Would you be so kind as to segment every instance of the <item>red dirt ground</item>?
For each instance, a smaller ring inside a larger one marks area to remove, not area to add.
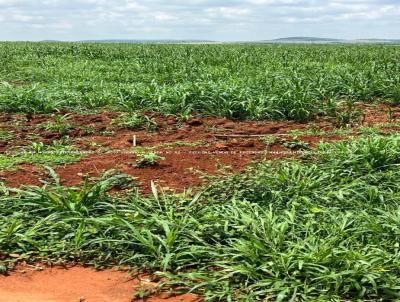
[[[102,113],[86,115],[70,114],[67,121],[75,127],[67,133],[71,139],[71,143],[81,150],[94,152],[76,163],[55,167],[63,185],[77,185],[87,177],[98,177],[104,172],[113,168],[136,177],[140,190],[145,193],[150,192],[150,182],[155,180],[160,186],[181,191],[201,184],[202,180],[199,176],[198,171],[209,174],[218,174],[220,167],[227,167],[232,171],[242,171],[250,162],[262,159],[276,159],[290,156],[290,149],[286,148],[278,141],[268,148],[262,143],[261,138],[253,135],[272,135],[281,140],[286,138],[290,140],[288,133],[293,130],[305,130],[311,127],[328,131],[335,129],[335,122],[328,119],[319,119],[310,124],[282,121],[244,121],[236,122],[221,118],[195,118],[180,124],[171,116],[167,117],[160,114],[152,114],[152,118],[157,122],[158,130],[153,132],[122,129],[112,123],[112,119],[118,116],[118,113]],[[47,115],[36,115],[27,117],[23,115],[0,114],[0,129],[10,130],[14,132],[15,139],[8,141],[0,141],[0,153],[32,143],[32,135],[37,136],[34,140],[50,144],[52,140],[60,138],[60,134],[43,130],[40,125],[53,119]],[[8,186],[17,187],[23,184],[40,185],[40,180],[48,177],[42,167],[30,164],[21,164],[15,171],[0,171],[0,177]],[[135,165],[136,156],[133,152],[132,143],[134,134],[141,148],[151,148],[165,158],[158,166],[139,168]],[[364,116],[363,126],[389,122],[387,105],[363,106]],[[347,138],[336,135],[322,136],[308,135],[297,138],[311,146],[322,140],[330,142]],[[400,114],[399,108],[392,108],[393,118],[398,118]],[[382,130],[389,132],[398,131],[400,127],[392,126]],[[101,135],[105,131],[113,131],[109,136]],[[358,125],[351,130],[356,136]],[[84,131],[88,128],[92,129],[91,134]]]
[[[125,272],[113,270],[98,271],[88,268],[78,267],[74,267],[67,269],[59,267],[51,268],[47,268],[43,270],[35,270],[25,267],[21,267],[7,276],[0,276],[0,302],[132,302],[138,289],[146,289],[151,290],[155,288],[156,284],[145,278],[135,278]],[[173,296],[166,292],[148,297],[145,301],[154,302],[190,302],[199,301],[197,296],[190,294],[186,294],[178,296]],[[141,298],[134,301],[143,301]]]

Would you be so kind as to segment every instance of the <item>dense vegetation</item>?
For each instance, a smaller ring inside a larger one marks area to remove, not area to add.
[[[394,299],[400,297],[400,255],[399,251],[400,219],[400,169],[400,138],[396,136],[357,139],[353,142],[319,146],[318,155],[300,160],[262,163],[246,173],[213,180],[212,185],[194,198],[183,195],[159,194],[155,189],[153,197],[145,197],[132,192],[123,197],[111,196],[106,192],[111,186],[125,184],[126,175],[109,175],[94,185],[87,184],[78,190],[60,186],[54,174],[55,183],[42,188],[26,187],[19,190],[3,188],[0,200],[0,249],[3,254],[4,266],[10,260],[7,255],[24,259],[49,259],[53,261],[79,261],[98,264],[122,264],[155,272],[166,277],[166,283],[183,286],[211,299],[292,301],[317,300]]]
[[[12,190],[0,183],[0,269],[6,271],[17,261],[73,262],[102,266],[122,265],[159,275],[168,288],[195,292],[212,301],[303,301],[394,300],[400,298],[400,136],[394,135],[382,136],[372,128],[364,128],[364,136],[353,141],[319,145],[316,150],[307,149],[296,159],[258,163],[243,173],[221,177],[212,177],[208,186],[198,188],[198,195],[159,192],[154,185],[152,196],[139,195],[130,176],[109,172],[94,184],[87,182],[80,187],[63,187],[53,169],[47,168],[52,180],[42,187],[27,186]],[[395,46],[285,45],[151,45],[52,43],[0,43],[0,112],[19,113],[49,113],[66,110],[78,112],[104,110],[129,111],[112,122],[129,129],[154,129],[158,126],[142,112],[153,110],[176,115],[181,122],[193,112],[241,119],[290,119],[305,121],[320,115],[335,116],[342,126],[361,116],[356,102],[386,102],[400,104],[400,48]],[[39,129],[58,132],[65,139],[48,145],[34,142],[12,156],[0,155],[0,169],[13,169],[21,163],[64,164],[79,161],[83,155],[75,154],[66,136],[73,126],[67,122],[68,114],[39,125]],[[151,165],[160,158],[155,153],[139,154],[137,165]],[[3,142],[19,138],[6,129],[0,132]],[[72,151],[65,157],[42,151]],[[114,193],[108,193],[116,186],[125,189]],[[390,108],[388,115],[395,119]]]
[[[66,108],[77,110],[91,110],[105,107],[121,110],[156,110],[169,114],[186,115],[193,111],[201,113],[236,118],[265,119],[286,119],[307,120],[318,114],[334,115],[340,111],[341,102],[370,101],[400,102],[400,48],[395,46],[364,46],[238,45],[139,45],[115,44],[38,43],[0,43],[0,110],[8,112],[49,112]]]

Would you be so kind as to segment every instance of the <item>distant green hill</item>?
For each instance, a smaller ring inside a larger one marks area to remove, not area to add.
[[[223,42],[207,40],[198,40],[194,39],[182,40],[162,39],[158,40],[130,39],[117,39],[85,40],[77,41],[75,42],[88,43],[117,43],[140,44],[196,44],[231,43],[273,43],[280,44],[278,43],[287,44],[293,43],[296,44],[400,44],[400,39],[357,39],[351,40],[331,38],[311,37],[298,37],[286,37],[269,40],[253,41],[229,42]],[[42,42],[59,42],[56,40],[46,40]]]
[[[314,44],[312,43],[319,44],[400,44],[400,39],[356,39],[352,40],[340,39],[331,38],[309,37],[284,37],[286,38],[281,38],[270,40],[264,40],[259,42],[264,43],[285,43]]]
[[[286,41],[309,42],[325,42],[334,41],[339,42],[343,40],[337,39],[326,38],[312,37],[288,37],[284,38],[275,39],[272,41]]]
[[[124,39],[106,39],[102,40],[86,40],[80,41],[78,42],[107,43],[120,43],[141,44],[145,44],[149,43],[154,44],[152,43],[161,44],[175,44],[196,43],[211,43],[214,41],[200,40],[172,40],[168,39],[162,40],[154,40]]]

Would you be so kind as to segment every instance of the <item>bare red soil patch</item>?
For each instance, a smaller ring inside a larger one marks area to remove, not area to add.
[[[242,171],[250,162],[264,159],[277,159],[290,156],[291,149],[282,144],[282,138],[294,138],[287,135],[294,130],[303,131],[312,128],[329,132],[336,128],[335,121],[321,118],[309,124],[290,121],[231,121],[223,118],[197,117],[183,123],[178,123],[174,117],[157,114],[150,114],[159,127],[153,132],[142,130],[137,131],[120,128],[112,122],[118,113],[101,113],[87,115],[69,114],[68,122],[75,126],[68,133],[71,143],[80,150],[93,153],[86,156],[79,162],[63,166],[56,166],[56,171],[65,185],[77,185],[88,177],[99,177],[105,170],[115,169],[131,175],[136,178],[142,192],[149,193],[151,180],[157,182],[162,186],[180,191],[203,183],[198,172],[210,174],[219,173],[219,168],[226,167],[232,171]],[[58,133],[44,130],[39,126],[55,118],[48,115],[34,115],[30,116],[20,115],[0,114],[0,129],[13,131],[14,140],[0,142],[0,152],[4,152],[25,146],[36,140],[48,144],[62,136]],[[40,184],[39,180],[47,177],[42,168],[31,164],[23,164],[13,171],[0,171],[0,180],[3,179],[7,185],[17,187],[23,184]],[[377,106],[364,106],[363,126],[370,126],[395,120],[400,117],[400,112],[397,107],[390,110],[385,104]],[[136,158],[133,146],[134,136],[138,146],[147,152],[155,152],[165,158],[157,166],[140,168],[136,167]],[[322,136],[307,133],[296,138],[312,147],[322,140],[327,141],[343,140],[347,138],[334,134]],[[262,141],[263,135],[270,135],[280,139],[268,147]],[[389,126],[382,129],[383,132],[397,132],[400,126]],[[360,125],[351,127],[351,132],[356,135]]]
[[[136,294],[143,292],[156,292],[156,283],[151,282],[147,277],[134,277],[126,272],[111,270],[97,271],[93,269],[80,267],[64,268],[60,267],[46,268],[43,270],[36,270],[26,267],[19,267],[7,276],[0,276],[0,302],[111,302],[130,302],[137,298]],[[190,302],[199,300],[197,296],[191,294],[187,294],[175,296],[166,292],[153,294],[146,298],[146,301],[153,302],[161,301],[170,302]],[[140,298],[134,301],[143,301]]]

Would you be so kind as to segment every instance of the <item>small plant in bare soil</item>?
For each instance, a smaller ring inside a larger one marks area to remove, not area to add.
[[[335,128],[327,130],[314,126],[312,126],[306,129],[294,129],[289,132],[292,136],[296,137],[303,136],[327,136],[338,135],[340,136],[345,135],[349,135],[351,131],[351,129],[347,127],[343,127]]]
[[[150,296],[155,296],[160,294],[160,290],[157,288],[148,288],[142,287],[144,288],[139,288],[135,289],[135,293],[133,299],[132,297],[131,302],[142,301],[147,298],[152,297]]]
[[[56,115],[54,119],[54,121],[47,122],[41,125],[41,128],[47,131],[55,132],[60,134],[61,135],[67,135],[70,130],[74,129],[74,125],[73,125],[68,122],[69,116],[68,114],[64,115]]]
[[[28,150],[34,153],[41,153],[45,150],[45,146],[43,142],[32,142],[30,146],[28,146]]]
[[[7,141],[11,140],[14,136],[13,132],[11,131],[4,130],[0,130],[0,141]]]
[[[105,130],[101,132],[100,131],[100,135],[107,137],[111,137],[115,135],[115,131],[109,130]]]
[[[309,143],[299,140],[295,138],[290,140],[286,140],[283,142],[283,146],[290,149],[295,150],[307,150],[310,148]]]
[[[382,132],[380,128],[376,126],[371,126],[373,127],[367,126],[369,127],[361,127],[360,130],[360,134],[369,136],[380,135]]]
[[[180,140],[176,141],[160,144],[159,147],[167,148],[171,148],[175,147],[184,146],[194,147],[207,145],[207,143],[203,141],[178,141]]]
[[[263,143],[268,147],[269,147],[277,143],[281,144],[285,147],[294,150],[305,150],[309,149],[309,143],[299,140],[296,136],[290,139],[289,138],[285,138],[279,137],[272,135],[267,135],[262,138]]]
[[[132,130],[146,130],[153,131],[157,129],[157,123],[151,118],[143,114],[135,113],[136,112],[132,112],[128,113],[125,113],[113,120],[113,124],[114,124],[122,128],[126,128]]]
[[[387,111],[387,117],[390,123],[391,122],[395,122],[397,118],[396,113],[395,109],[394,111],[392,107],[389,107]]]
[[[13,169],[22,163],[31,164],[49,165],[58,164],[66,164],[79,161],[84,155],[76,152],[75,146],[71,145],[67,137],[60,140],[56,140],[47,145],[42,142],[32,142],[30,145],[13,149],[11,154],[0,154],[0,170]]]
[[[180,124],[184,123],[188,121],[193,117],[190,109],[187,109],[182,112],[177,114],[176,116],[176,120],[178,124]]]
[[[79,129],[86,135],[91,135],[95,133],[96,133],[96,129],[90,126],[81,126]]]
[[[74,146],[70,144],[69,137],[63,137],[63,138],[59,140],[55,140],[50,144],[45,144],[42,142],[33,142],[24,149],[29,152],[38,153],[42,153],[46,151],[50,151],[53,152],[57,151],[62,152],[70,151],[74,150]]]
[[[345,126],[352,125],[360,123],[363,117],[363,112],[361,109],[357,108],[357,103],[351,100],[344,102],[344,106],[338,106],[341,107],[335,114],[336,121],[339,126]]]
[[[156,153],[151,151],[147,152],[139,152],[137,153],[136,166],[140,168],[146,167],[149,166],[155,166],[159,165],[159,162],[166,159],[164,157],[160,156]]]
[[[277,136],[271,135],[266,135],[262,137],[261,140],[267,148],[268,147],[269,147],[273,145],[278,142],[279,142],[279,138]]]

